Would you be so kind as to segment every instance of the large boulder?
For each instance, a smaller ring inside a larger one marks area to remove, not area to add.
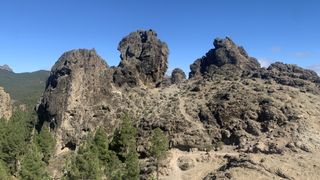
[[[168,62],[167,62],[169,50],[166,44],[158,39],[156,32],[151,30],[147,31],[139,30],[140,31],[133,32],[121,40],[119,44],[118,49],[120,52],[121,61],[119,65],[114,74],[114,82],[119,86],[126,84],[132,87],[141,84],[154,86],[158,83],[162,81],[166,71]]]
[[[0,119],[3,118],[7,120],[12,116],[12,107],[11,102],[10,95],[4,91],[4,88],[0,87]]]

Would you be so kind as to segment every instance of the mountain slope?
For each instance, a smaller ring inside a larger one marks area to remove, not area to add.
[[[6,92],[8,92],[13,100],[18,101],[25,103],[29,101],[31,99],[36,99],[40,97],[42,93],[45,86],[46,79],[47,79],[50,73],[49,71],[43,71],[45,70],[28,73],[16,73],[1,69],[0,70],[0,85],[4,88]]]

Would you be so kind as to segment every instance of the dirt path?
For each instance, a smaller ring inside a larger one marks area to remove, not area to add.
[[[198,180],[202,179],[207,175],[215,169],[219,168],[224,161],[222,157],[228,154],[232,156],[238,156],[239,154],[240,153],[232,152],[218,152],[212,151],[208,153],[203,151],[188,152],[177,150],[179,149],[171,149],[170,152],[170,156],[169,169],[168,176],[163,176],[159,179],[164,180]],[[179,157],[183,157],[187,157],[193,160],[195,165],[194,168],[192,168],[186,171],[182,171],[178,166],[178,161]]]

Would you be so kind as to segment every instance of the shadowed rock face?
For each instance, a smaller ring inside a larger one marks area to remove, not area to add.
[[[180,83],[184,81],[185,79],[186,81],[186,76],[183,70],[179,68],[175,68],[172,72],[171,79],[172,83]]]
[[[247,52],[243,48],[236,45],[231,39],[227,37],[228,38],[222,39],[215,39],[213,44],[215,48],[208,51],[206,55],[199,59],[194,62],[190,67],[191,71],[188,78],[194,78],[201,77],[201,75],[210,74],[215,73],[216,69],[220,70],[225,68],[230,70],[230,68],[236,71],[251,71],[259,69],[260,65],[258,61],[254,58],[248,56]],[[228,71],[229,73],[233,71]]]
[[[120,41],[118,48],[120,52],[121,61],[114,75],[114,83],[120,86],[126,84],[132,87],[141,84],[154,86],[158,83],[161,82],[167,70],[167,62],[169,50],[166,44],[158,39],[156,32],[151,30],[147,31],[143,31],[139,30],[139,31],[131,33]]]
[[[12,109],[11,100],[9,94],[5,92],[3,88],[1,86],[0,89],[0,119],[3,118],[7,120],[12,116]]]
[[[310,105],[320,88],[317,84],[319,77],[312,72],[292,65],[278,64],[271,65],[268,69],[262,69],[256,59],[249,57],[243,48],[234,44],[230,38],[222,40],[216,39],[214,43],[215,49],[210,50],[204,57],[195,61],[191,66],[190,79],[186,80],[184,72],[180,69],[175,69],[167,85],[156,88],[157,84],[164,80],[164,74],[167,68],[168,47],[158,39],[154,31],[138,31],[130,34],[121,41],[118,48],[121,53],[121,61],[119,67],[110,67],[97,55],[95,51],[82,49],[70,51],[62,55],[53,67],[42,99],[37,109],[39,117],[38,130],[44,125],[50,125],[57,139],[58,150],[66,147],[73,150],[81,143],[88,132],[93,132],[99,127],[105,127],[111,137],[121,121],[121,117],[125,113],[129,114],[138,130],[137,145],[140,154],[147,154],[149,143],[145,140],[150,137],[152,130],[158,127],[162,129],[169,138],[170,147],[185,150],[193,148],[205,149],[210,146],[220,143],[237,146],[240,151],[253,152],[260,151],[264,153],[281,153],[288,143],[296,138],[292,133],[299,128],[304,106],[297,105],[306,99]],[[305,96],[298,85],[290,87],[277,78],[285,78],[289,80],[299,79],[305,83],[307,87],[315,89]],[[275,138],[281,139],[277,145],[272,144]],[[255,147],[257,143],[268,148]],[[320,108],[320,104],[316,104],[315,108]]]

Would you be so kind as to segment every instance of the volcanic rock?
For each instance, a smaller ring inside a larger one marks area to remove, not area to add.
[[[158,39],[155,31],[138,31],[130,34],[121,41],[118,48],[121,53],[121,61],[118,67],[109,67],[104,60],[99,57],[95,51],[82,49],[70,51],[62,55],[52,69],[42,100],[37,109],[40,120],[37,127],[40,132],[42,126],[50,126],[57,140],[57,150],[54,154],[59,158],[61,148],[75,150],[82,143],[89,132],[94,132],[99,126],[108,130],[108,135],[112,138],[121,121],[124,114],[128,114],[137,128],[137,149],[141,158],[148,158],[149,139],[153,129],[160,128],[168,138],[170,148],[175,148],[185,152],[195,148],[200,151],[209,150],[216,146],[229,146],[234,147],[234,151],[271,154],[281,154],[286,151],[286,145],[292,142],[303,141],[304,147],[312,147],[309,152],[317,152],[320,148],[317,132],[309,128],[315,126],[319,116],[320,98],[315,92],[319,89],[317,77],[311,72],[288,65],[274,65],[267,69],[262,69],[256,59],[250,57],[243,48],[238,46],[229,38],[214,41],[215,48],[211,50],[202,58],[195,61],[191,66],[190,79],[185,80],[185,76],[182,70],[175,69],[171,78],[166,78],[168,47]],[[303,88],[312,87],[315,91],[307,91],[303,92],[297,84],[291,85],[278,80],[284,77],[289,80],[300,80],[306,84]],[[157,86],[166,80],[174,82],[165,86]],[[190,170],[178,171],[182,173]]]
[[[224,39],[218,39],[220,38],[215,39],[213,44],[215,48],[208,51],[205,56],[195,61],[190,67],[191,71],[189,75],[190,78],[194,78],[198,77],[202,75],[216,73],[216,71],[223,71],[225,68],[230,69],[234,69],[231,71],[227,71],[227,73],[231,73],[235,70],[236,71],[252,71],[256,70],[260,68],[260,64],[255,58],[249,57],[247,53],[243,47],[237,46],[228,36]]]
[[[9,120],[12,115],[12,107],[11,102],[10,95],[4,91],[4,88],[0,87],[0,119],[3,118],[7,120]]]
[[[114,114],[109,113],[111,110],[111,104],[114,97],[112,94],[112,71],[101,57],[97,55],[95,50],[78,49],[64,53],[55,64],[52,69],[50,77],[48,79],[45,91],[41,103],[37,109],[40,121],[37,128],[40,130],[43,125],[47,124],[54,130],[58,143],[61,149],[67,147],[72,149],[79,144],[82,138],[89,132],[104,124],[111,130],[115,119]]]
[[[179,157],[178,160],[178,166],[181,170],[185,171],[190,169],[194,167],[195,166],[194,164],[194,160],[188,157],[182,156],[183,157]]]
[[[171,79],[172,83],[179,83],[183,82],[186,78],[186,76],[183,70],[179,68],[175,68],[172,72]]]
[[[157,33],[152,30],[146,31],[139,30],[139,31],[131,33],[120,41],[118,48],[120,52],[121,61],[118,68],[115,72],[114,77],[114,81],[116,85],[121,86],[127,84],[131,87],[141,84],[153,86],[162,81],[166,71],[167,71],[168,55],[169,51],[167,46],[164,42],[160,41],[157,37]]]

